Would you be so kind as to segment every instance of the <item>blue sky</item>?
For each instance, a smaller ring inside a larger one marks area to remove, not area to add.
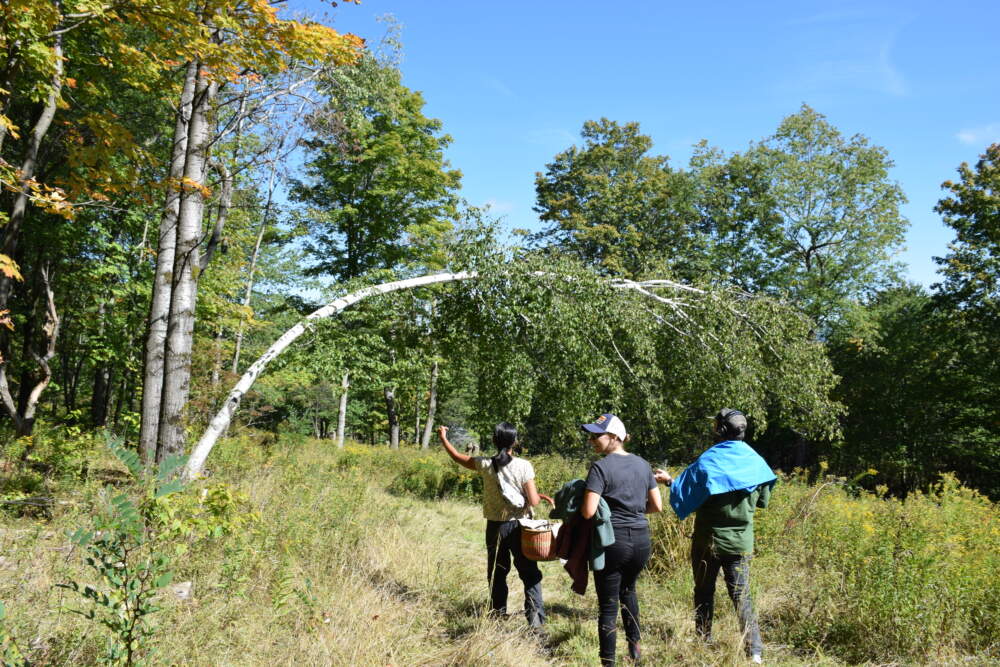
[[[377,42],[386,30],[375,18],[390,13],[402,27],[404,84],[425,94],[427,115],[440,118],[454,141],[447,154],[453,166],[463,172],[463,196],[476,206],[489,203],[509,228],[539,229],[534,203],[534,177],[558,152],[577,142],[583,122],[604,116],[621,122],[637,121],[655,143],[653,153],[669,155],[674,167],[686,167],[693,144],[703,138],[730,153],[771,134],[783,118],[808,103],[846,135],[860,133],[887,149],[896,166],[892,172],[909,199],[902,212],[911,224],[901,257],[911,279],[929,285],[936,280],[932,256],[944,254],[952,235],[932,209],[942,194],[940,183],[953,177],[960,162],[973,162],[988,144],[1000,140],[1000,3],[982,0],[949,2],[710,2],[553,0],[506,2],[471,0],[364,0],[362,5],[342,4],[333,10],[316,0],[289,0],[289,10],[327,15],[333,26]]]

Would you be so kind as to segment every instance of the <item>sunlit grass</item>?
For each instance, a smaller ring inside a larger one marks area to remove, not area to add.
[[[438,451],[389,450],[355,445],[339,452],[327,441],[279,442],[266,449],[246,437],[223,442],[211,461],[212,477],[199,485],[226,484],[241,498],[218,516],[220,526],[241,526],[231,534],[187,538],[174,558],[175,582],[192,581],[193,600],[164,596],[164,610],[156,615],[155,664],[211,665],[597,665],[596,602],[591,582],[586,597],[573,594],[558,562],[542,563],[548,623],[543,637],[529,632],[519,611],[524,598],[512,574],[508,619],[488,619],[483,518],[475,500],[478,484]],[[752,578],[769,664],[943,663],[986,664],[997,659],[998,595],[993,579],[1000,563],[1000,531],[997,506],[949,481],[936,494],[911,496],[905,503],[851,492],[838,484],[818,486],[787,478],[776,489],[772,507],[760,513]],[[102,652],[101,630],[64,608],[77,604],[53,584],[87,577],[79,551],[70,550],[64,531],[83,524],[110,476],[94,474],[65,490],[50,519],[7,517],[0,535],[0,595],[8,607],[8,629],[37,664],[91,664]],[[654,555],[650,570],[639,580],[646,664],[745,665],[737,624],[721,580],[717,589],[717,645],[705,646],[694,636],[687,551],[690,525],[665,514],[653,518]],[[536,466],[542,491],[584,472],[584,462],[540,456]],[[249,523],[234,521],[225,511],[253,517]]]

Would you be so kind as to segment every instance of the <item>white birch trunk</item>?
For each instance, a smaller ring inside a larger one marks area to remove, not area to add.
[[[349,383],[349,373],[345,372],[342,379],[338,418],[338,423],[336,436],[337,448],[341,450],[344,446],[347,407]]]
[[[368,297],[427,285],[460,281],[478,277],[474,271],[431,275],[387,283],[366,288],[340,298],[315,311],[304,320],[287,331],[259,358],[250,366],[227,397],[222,407],[212,420],[192,452],[184,471],[185,479],[192,479],[200,474],[207,458],[221,434],[226,430],[239,405],[242,398],[269,363],[309,328],[311,321],[327,318]]]
[[[216,82],[210,82],[199,72],[188,130],[188,142],[177,222],[177,236],[165,353],[165,358],[156,459],[160,461],[171,455],[180,454],[184,451],[184,410],[190,391],[191,358],[197,289],[198,248],[201,238],[205,195],[201,188],[205,183],[210,129],[208,119],[208,112],[217,87]]]
[[[176,227],[180,198],[180,185],[183,174],[188,141],[188,128],[198,69],[197,63],[191,61],[187,68],[176,117],[171,158],[167,182],[167,192],[159,226],[156,263],[144,353],[144,366],[139,447],[143,461],[148,465],[155,461],[159,429],[160,407],[163,383],[165,345],[171,295],[172,277],[176,245]]]
[[[256,267],[262,242],[270,218],[275,182],[276,168],[273,164],[269,179],[268,196],[263,215],[257,235],[249,266],[247,284],[242,304],[246,310],[250,308]],[[245,328],[245,323],[241,320],[236,336],[231,373],[237,374]]]

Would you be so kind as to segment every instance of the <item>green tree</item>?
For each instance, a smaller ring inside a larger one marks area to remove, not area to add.
[[[898,208],[906,200],[900,187],[888,177],[893,164],[886,151],[859,134],[847,139],[817,111],[803,104],[799,112],[784,119],[774,135],[727,159],[702,143],[691,164],[703,180],[702,214],[713,227],[716,267],[748,290],[787,295],[821,326],[835,322],[852,302],[893,281],[897,269],[891,258],[902,244],[907,223]]]
[[[699,258],[703,257],[702,236],[698,230],[694,203],[695,185],[689,175],[670,169],[667,156],[648,155],[652,145],[651,138],[641,133],[638,122],[620,124],[605,118],[598,121],[587,121],[582,128],[583,147],[574,146],[556,155],[544,173],[536,173],[536,211],[549,226],[530,238],[535,245],[569,253],[607,276],[638,277],[655,270],[686,278],[697,276]]]
[[[1000,313],[1000,144],[992,144],[981,156],[974,169],[964,162],[959,168],[960,182],[947,181],[942,185],[951,195],[939,201],[934,210],[943,216],[944,222],[956,232],[956,237],[949,245],[949,254],[943,258],[936,258],[945,279],[938,287],[942,295],[959,308],[973,309],[994,318]]]
[[[862,308],[852,310],[843,326],[837,328],[827,345],[836,373],[842,377],[833,395],[848,408],[842,420],[844,441],[829,453],[835,472],[852,476],[873,468],[878,474],[866,480],[870,485],[885,483],[893,492],[902,494],[934,484],[942,472],[954,472],[966,483],[996,497],[1000,490],[1000,457],[997,453],[999,415],[995,404],[997,363],[991,338],[969,326],[920,286],[900,285],[882,291]]]
[[[292,195],[306,206],[305,217],[310,231],[307,246],[314,263],[313,273],[347,280],[377,269],[394,269],[411,262],[426,264],[442,234],[450,228],[455,217],[461,172],[449,169],[443,152],[452,139],[441,131],[441,121],[423,116],[423,96],[403,86],[399,70],[368,52],[356,64],[335,70],[321,85],[329,103],[310,120],[315,136],[306,142],[310,157],[305,170],[305,180],[296,183]]]
[[[948,438],[954,449],[962,453],[960,463],[955,466],[965,480],[1000,498],[1000,409],[995,398],[1000,392],[1000,367],[996,331],[1000,316],[1000,144],[988,146],[973,169],[964,163],[959,168],[960,182],[944,182],[943,187],[951,194],[939,201],[935,209],[956,233],[945,258],[937,258],[944,281],[936,286],[935,303],[937,313],[951,324],[947,337],[941,343],[949,353],[942,368],[952,379],[947,397],[947,413],[952,416]]]

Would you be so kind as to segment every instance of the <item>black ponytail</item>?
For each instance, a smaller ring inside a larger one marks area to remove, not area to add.
[[[493,469],[497,474],[504,467],[511,462],[512,458],[509,450],[513,449],[517,441],[517,429],[511,424],[506,422],[502,422],[496,425],[493,435],[493,443],[498,452],[491,459]]]

